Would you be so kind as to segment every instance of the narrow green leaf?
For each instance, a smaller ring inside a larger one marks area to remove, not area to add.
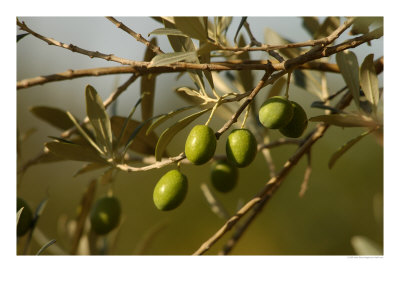
[[[176,123],[170,127],[164,130],[159,139],[156,146],[155,155],[157,161],[160,161],[164,152],[174,136],[183,129],[196,119],[212,108],[208,108],[196,113],[186,117],[180,120]]]
[[[159,126],[166,121],[178,114],[185,111],[198,106],[194,105],[191,105],[193,106],[188,106],[177,109],[170,112],[162,115],[155,120],[148,128],[146,132],[146,135],[150,134],[153,131]]]
[[[243,26],[247,19],[247,17],[242,17],[237,29],[234,37],[234,41],[236,44],[236,39],[240,30]]]
[[[84,139],[97,151],[101,154],[105,154],[104,153],[93,140],[89,135],[80,125],[73,115],[68,111],[67,110],[67,114],[78,130],[81,134]]]
[[[238,79],[244,90],[242,92],[248,91],[254,88],[254,77],[252,72],[249,68],[248,70],[244,70],[238,71]],[[236,57],[238,58],[238,59],[246,61],[246,60],[250,60],[250,56],[249,52],[245,51]],[[238,46],[242,47],[246,46],[246,42],[242,33],[239,37]]]
[[[320,26],[319,21],[317,17],[302,17],[303,21],[302,25],[311,36],[314,36]]]
[[[112,130],[115,136],[120,136],[122,131],[125,125],[124,133],[121,137],[120,142],[121,145],[126,145],[133,132],[140,126],[145,122],[139,122],[139,121],[119,116],[113,116],[111,119]],[[139,131],[136,138],[135,142],[130,144],[129,148],[134,151],[138,153],[145,154],[152,154],[154,153],[158,138],[154,132],[148,135],[143,131]]]
[[[106,111],[102,100],[95,89],[91,85],[87,85],[85,90],[86,102],[86,108],[88,117],[93,127],[95,132],[97,145],[102,149],[105,154],[112,154],[112,135],[110,121],[109,117]]]
[[[203,72],[212,90],[214,90],[214,85],[212,76],[211,71],[207,70],[203,70]],[[200,63],[210,63],[210,56],[211,58],[210,52],[204,52],[199,58]],[[204,46],[206,46],[210,44],[206,41],[200,41],[200,48],[202,48]]]
[[[207,32],[205,28],[203,20],[199,17],[174,17],[174,22],[176,27],[183,32],[189,36],[196,39],[201,40],[207,40]]]
[[[188,35],[184,33],[180,30],[175,28],[158,28],[149,33],[148,36],[153,35],[166,35],[179,36],[188,37]]]
[[[275,96],[281,95],[283,87],[286,85],[286,78],[282,77],[280,77],[277,81],[276,80],[270,89],[267,96],[267,99],[272,97]]]
[[[176,52],[172,53],[169,53],[159,54],[152,59],[150,63],[149,67],[162,66],[172,64],[177,62],[184,61],[192,62],[196,60],[197,58],[196,52]]]
[[[154,106],[155,91],[156,81],[156,74],[145,74],[141,76],[141,96],[142,94],[141,110],[142,120],[145,120],[153,116]],[[144,57],[144,61],[150,61],[156,54],[149,48],[147,48]],[[157,45],[157,40],[154,38],[150,40],[150,43]]]
[[[322,38],[328,36],[336,29],[340,26],[340,18],[338,17],[326,17],[324,21],[319,27],[317,31],[316,31],[314,35],[314,39]]]
[[[102,163],[89,163],[87,164],[86,164],[82,167],[77,170],[73,175],[73,177],[77,177],[79,175],[92,171],[97,170],[108,166]]]
[[[80,145],[72,143],[66,143],[55,141],[57,142],[51,142],[45,143],[45,147],[55,155],[68,160],[93,162],[106,163],[106,161],[100,156],[98,152],[94,151],[91,147],[85,146]]]
[[[336,151],[331,157],[328,165],[330,169],[331,169],[339,158],[353,146],[364,137],[366,136],[375,130],[376,129],[373,129],[363,133],[355,138],[352,139],[345,144]]]
[[[376,110],[379,100],[379,83],[375,68],[373,59],[375,54],[371,54],[366,57],[361,65],[360,70],[360,81],[361,87],[366,97],[370,102]]]
[[[34,106],[36,107],[31,107],[30,110],[35,116],[41,119],[54,126],[63,130],[66,130],[70,128],[74,125],[73,123],[68,116],[66,112],[57,108],[50,107],[46,106]]]
[[[351,243],[357,255],[365,255],[378,256],[383,255],[383,251],[382,247],[375,242],[368,238],[364,236],[353,236],[351,239]]]
[[[362,115],[354,114],[336,114],[332,115],[323,115],[312,117],[308,121],[315,122],[324,122],[329,124],[338,126],[343,127],[373,127],[377,126],[377,123],[371,118]]]
[[[38,255],[42,254],[45,250],[56,242],[56,240],[54,239],[52,240],[51,240],[40,248],[40,249],[37,253],[36,255]]]
[[[171,45],[175,52],[196,52],[197,50],[193,42],[190,38],[186,37],[178,36],[168,36],[168,40],[169,40]],[[188,73],[191,78],[196,85],[200,88],[204,95],[205,93],[206,95],[205,88],[201,70],[189,70]],[[172,17],[171,19],[163,17],[163,22],[166,28],[176,28]],[[195,63],[200,63],[196,55]]]
[[[336,61],[338,65],[342,75],[352,95],[355,100],[358,107],[360,107],[360,101],[359,92],[360,88],[359,73],[359,67],[357,58],[355,54],[351,51],[346,50],[336,54]]]
[[[311,107],[314,108],[318,108],[326,110],[329,110],[336,114],[340,114],[344,112],[340,110],[330,106],[328,106],[324,103],[326,102],[320,101],[315,101],[311,103]]]
[[[30,34],[28,33],[24,33],[26,34],[21,34],[17,35],[17,42],[18,42],[23,38],[28,35]]]

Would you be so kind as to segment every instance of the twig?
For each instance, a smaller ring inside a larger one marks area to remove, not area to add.
[[[163,159],[159,162],[143,167],[135,167],[129,166],[125,164],[117,164],[115,167],[123,171],[129,172],[148,171],[148,170],[161,168],[170,164],[181,161],[182,160],[186,157],[184,153],[182,153],[178,155],[177,156]]]
[[[210,206],[212,212],[216,214],[219,217],[227,221],[230,217],[229,213],[226,210],[223,206],[212,194],[210,190],[206,184],[202,183],[200,186],[201,191],[202,189],[203,194],[207,201]]]
[[[138,41],[144,44],[149,48],[155,53],[157,54],[161,54],[164,53],[159,47],[151,43],[147,40],[140,34],[137,33],[125,25],[121,22],[112,17],[105,17],[119,28],[126,32],[133,37]]]
[[[309,180],[311,175],[312,168],[311,163],[311,149],[306,153],[307,159],[307,166],[304,174],[304,178],[299,192],[299,196],[301,199],[304,195],[308,187]]]

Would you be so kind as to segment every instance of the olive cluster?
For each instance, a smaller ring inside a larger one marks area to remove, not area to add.
[[[211,183],[216,190],[223,193],[231,191],[235,186],[238,180],[238,168],[244,168],[251,164],[257,153],[257,142],[252,132],[244,128],[233,130],[229,135],[226,142],[226,159],[216,160],[211,167]],[[277,129],[284,135],[288,137],[296,138],[302,135],[307,126],[308,121],[304,109],[297,103],[289,100],[284,97],[277,96],[267,99],[259,110],[259,117],[260,121],[266,128]],[[180,170],[174,169],[163,175],[154,188],[153,197],[155,206],[160,210],[165,211],[174,209],[182,203],[188,191],[188,181],[186,176]],[[216,150],[217,140],[214,131],[208,125],[196,125],[191,130],[186,140],[185,147],[185,154],[187,159],[195,165],[201,165],[206,163],[212,159]]]

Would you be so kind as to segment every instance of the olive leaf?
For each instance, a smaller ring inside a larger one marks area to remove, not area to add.
[[[66,112],[57,108],[45,106],[35,106],[30,108],[30,111],[37,117],[41,119],[54,126],[63,130],[66,130],[70,128],[74,125],[73,123],[68,116]]]
[[[42,254],[45,250],[56,242],[56,241],[57,240],[53,239],[51,240],[41,247],[37,253],[35,254],[38,255]]]
[[[360,107],[360,97],[359,92],[360,88],[359,73],[359,67],[357,57],[352,51],[345,50],[336,54],[336,61],[339,67],[341,74],[345,81],[352,95],[355,100],[358,107]]]
[[[95,89],[91,85],[87,85],[85,90],[86,104],[87,115],[93,127],[95,132],[97,145],[100,147],[105,154],[112,154],[112,135],[110,121],[109,117],[106,111],[102,100]]]
[[[79,175],[92,171],[100,169],[105,167],[108,166],[102,163],[98,163],[94,162],[92,163],[90,163],[86,164],[75,172],[73,175],[73,177],[77,177]]]
[[[319,21],[317,17],[302,17],[303,20],[302,25],[311,36],[314,36],[320,26]]]
[[[375,109],[377,107],[379,100],[379,83],[374,64],[373,60],[374,54],[371,54],[366,57],[361,65],[360,70],[360,81],[361,87],[366,97]]]
[[[120,136],[122,131],[124,132],[120,139],[120,144],[126,145],[131,137],[133,132],[137,129],[143,127],[144,122],[140,122],[136,120],[119,116],[113,116],[111,119],[111,127],[113,132],[115,136]],[[135,142],[129,145],[129,149],[142,154],[152,154],[154,153],[158,138],[156,134],[153,132],[148,135],[146,135],[145,131],[140,131],[138,130]],[[127,129],[123,130],[124,126]]]
[[[21,34],[17,35],[17,41],[18,43],[21,39],[30,34],[31,33],[24,33],[26,34]]]
[[[167,35],[178,36],[189,37],[188,35],[184,33],[180,30],[175,28],[158,28],[149,33],[148,36],[153,35]]]
[[[190,109],[193,108],[198,107],[195,105],[191,105],[193,106],[188,106],[177,109],[170,112],[162,115],[155,120],[148,128],[146,132],[146,135],[150,134],[155,129],[160,125],[171,118],[180,113]]]
[[[234,41],[236,44],[236,39],[238,35],[240,30],[246,21],[247,19],[247,17],[242,17],[239,24],[234,37]]]
[[[46,148],[55,155],[68,160],[78,161],[97,162],[106,164],[107,162],[101,157],[99,153],[88,146],[85,146],[73,143],[66,143],[58,141],[45,143],[45,148]]]
[[[369,32],[369,28],[373,23],[381,25],[383,24],[383,17],[356,17],[354,20],[353,25],[349,34],[352,35],[365,34]]]
[[[369,117],[363,115],[357,114],[334,114],[332,115],[323,115],[312,117],[308,120],[311,122],[325,122],[325,123],[342,127],[374,127],[378,125],[375,120]]]
[[[176,134],[182,130],[192,122],[206,112],[212,109],[210,108],[201,111],[188,116],[180,120],[169,128],[165,129],[158,140],[155,151],[155,156],[157,161],[161,160],[162,155],[166,149],[166,148]]]
[[[326,17],[324,21],[315,32],[314,35],[314,39],[322,38],[328,36],[335,30],[340,26],[340,18],[338,17]]]
[[[141,86],[140,84],[142,99],[141,104],[141,108],[142,120],[145,120],[153,116],[154,107],[154,103],[155,89],[156,78],[155,74],[148,73],[150,74],[143,74],[141,77]],[[155,55],[153,51],[147,46],[144,57],[144,61],[150,61]],[[157,45],[157,42],[155,38],[149,40],[151,44]]]
[[[331,169],[339,158],[352,147],[364,137],[376,130],[375,128],[363,133],[355,138],[352,139],[338,149],[331,157],[328,165],[330,169]]]
[[[25,207],[21,207],[17,212],[16,218],[17,217],[16,225],[18,226],[19,220],[24,208]]]
[[[156,55],[151,61],[149,67],[162,66],[172,64],[177,62],[184,61],[192,62],[196,60],[197,60],[197,55],[195,51],[191,51],[189,52],[183,52],[165,53]]]
[[[276,81],[275,81],[273,85],[271,87],[268,93],[267,98],[268,99],[274,96],[278,96],[281,95],[283,87],[285,86],[286,82],[286,78],[282,77],[281,77]]]
[[[175,17],[173,18],[175,26],[180,30],[189,36],[198,40],[203,41],[207,40],[208,36],[208,35],[207,31],[205,27],[204,20],[200,17]]]
[[[238,71],[238,80],[242,87],[242,91],[240,92],[245,92],[250,90],[253,89],[254,85],[254,79],[253,72],[249,69],[245,70]],[[237,58],[244,61],[249,60],[250,60],[250,55],[248,51],[245,51],[239,55],[237,55]],[[242,33],[239,37],[238,46],[242,47],[246,46],[246,42]]]

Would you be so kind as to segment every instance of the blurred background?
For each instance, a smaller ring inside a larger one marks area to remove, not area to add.
[[[312,171],[307,192],[301,199],[298,195],[306,166],[305,157],[291,172],[275,195],[246,232],[232,253],[238,255],[356,255],[352,238],[361,235],[383,248],[383,149],[374,135],[367,136],[342,157],[332,169],[328,169],[328,162],[332,154],[342,145],[366,129],[331,127],[312,149]],[[156,209],[152,199],[153,187],[161,176],[174,166],[134,174],[120,172],[114,185],[114,193],[121,201],[123,217],[111,254],[122,255],[136,254],[151,233],[157,231],[141,254],[151,255],[187,255],[192,253],[225,223],[210,210],[199,185],[205,183],[231,214],[258,192],[269,179],[268,168],[262,155],[258,154],[257,158],[249,167],[239,170],[240,181],[234,191],[224,195],[212,189],[209,178],[210,163],[200,166],[182,165],[182,170],[189,178],[189,192],[185,201],[177,210],[162,213]],[[96,171],[73,178],[74,172],[83,165],[79,162],[58,162],[33,166],[23,176],[17,188],[17,195],[26,200],[34,209],[46,196],[49,200],[36,227],[47,240],[57,239],[57,246],[68,252],[70,247],[65,231],[66,224],[77,216],[77,208],[90,181],[104,172]],[[44,143],[50,141],[49,136],[58,136],[61,131],[36,118],[28,109],[33,106],[46,105],[70,111],[81,120],[86,116],[84,89],[87,84],[94,86],[104,101],[117,86],[129,79],[129,75],[78,78],[17,90],[17,126],[21,133],[36,130],[22,145],[22,156],[19,165],[33,158],[43,150]],[[145,47],[105,18],[21,17],[30,28],[43,35],[65,43],[138,61],[143,60]],[[118,65],[112,62],[87,57],[58,47],[50,46],[29,34],[17,43],[17,80],[61,72],[71,69],[82,69]],[[271,29],[292,42],[307,41],[311,38],[302,26],[302,19],[294,17],[248,17],[248,21],[255,37],[263,43],[266,28]],[[156,85],[154,114],[164,113],[188,104],[173,92],[178,86],[194,86],[187,75],[178,78],[176,73],[158,75]],[[118,104],[108,111],[126,117],[140,96],[140,79],[119,97]],[[150,18],[138,17],[116,18],[145,37],[153,30],[163,26]],[[309,107],[311,102],[319,100],[316,96],[291,84],[290,97],[305,108],[309,117],[321,114],[322,110]],[[354,49],[360,65],[368,54],[373,53],[375,59],[383,55],[383,38]],[[292,144],[270,150],[278,171],[297,148]],[[168,150],[171,155],[178,155],[182,150],[191,125],[175,137]],[[333,93],[345,85],[341,74],[328,74],[329,93]],[[231,231],[206,253],[215,255],[234,231]],[[164,52],[172,52],[166,36],[157,36],[158,44]],[[232,42],[240,17],[234,17],[227,34]],[[217,154],[223,154],[226,137],[224,134],[218,143]],[[258,106],[264,101],[269,89],[265,87],[257,97]],[[34,254],[43,245],[43,241],[34,240],[31,247]],[[108,187],[99,185],[96,194],[97,198],[105,195]],[[210,125],[218,129],[223,123],[223,119],[214,119]],[[251,59],[268,59],[266,55],[251,52]],[[177,117],[156,130],[158,134],[180,117]],[[206,122],[207,115],[195,121],[193,125]],[[271,141],[280,137],[279,133],[271,133]],[[263,74],[254,72],[255,83]],[[345,32],[338,42],[350,37]],[[379,75],[380,86],[383,87],[383,75]],[[141,119],[138,110],[133,118]],[[307,132],[316,125],[310,123]],[[329,61],[336,63],[333,56]]]

